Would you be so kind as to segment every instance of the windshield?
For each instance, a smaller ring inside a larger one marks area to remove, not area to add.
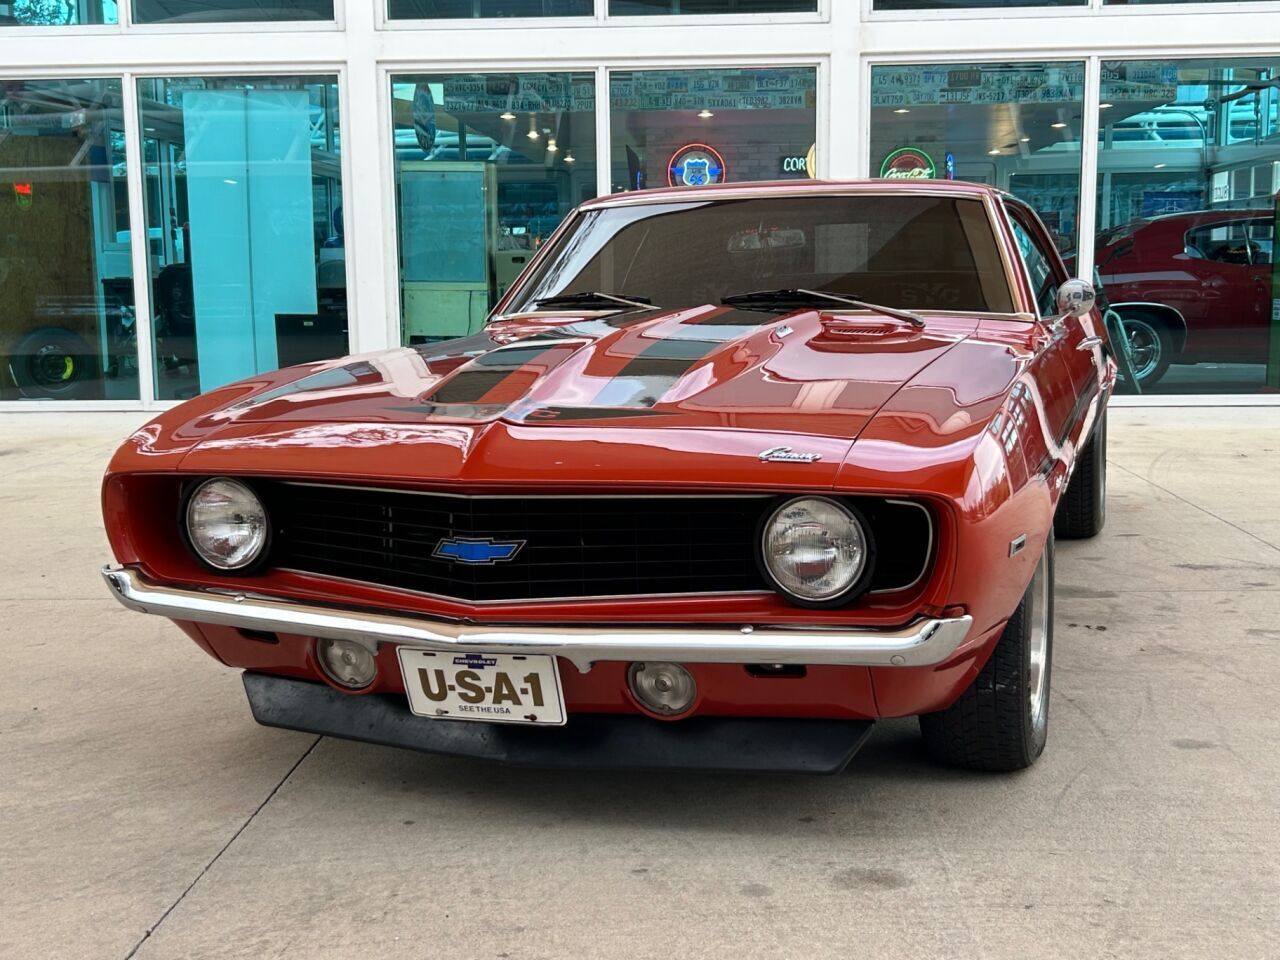
[[[978,199],[901,195],[795,196],[641,204],[585,211],[503,311],[507,314],[537,309],[537,301],[603,290],[617,297],[641,298],[668,309],[719,303],[725,297],[766,289],[805,289],[831,293],[905,309],[1009,313],[1014,311],[1010,289],[984,204]]]

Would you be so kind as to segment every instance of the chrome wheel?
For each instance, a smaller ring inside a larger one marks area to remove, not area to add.
[[[1123,327],[1128,345],[1129,356],[1135,378],[1140,381],[1148,378],[1159,366],[1162,359],[1163,346],[1159,332],[1150,322],[1139,318],[1130,317],[1123,320]]]
[[[1049,620],[1051,607],[1049,601],[1050,579],[1048,575],[1047,551],[1042,554],[1035,571],[1029,592],[1030,598],[1028,646],[1029,650],[1028,683],[1032,726],[1038,730],[1047,723],[1049,642],[1051,627]]]

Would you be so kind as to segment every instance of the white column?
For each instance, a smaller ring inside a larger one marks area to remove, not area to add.
[[[140,397],[145,409],[154,406],[156,398],[155,383],[155,358],[151,304],[151,273],[146,212],[144,204],[144,167],[135,75],[125,72],[122,81],[122,112],[125,138],[126,180],[130,214],[131,262],[134,283],[135,327],[137,348]],[[162,215],[161,222],[165,223],[168,219]]]
[[[609,195],[611,188],[611,123],[608,69],[602,66],[594,71],[596,89],[595,94],[596,152],[597,174],[597,195],[602,197]]]
[[[1086,59],[1082,112],[1083,123],[1082,138],[1080,205],[1077,227],[1078,231],[1077,276],[1092,280],[1094,261],[1094,238],[1097,232],[1097,181],[1098,161],[1100,82],[1101,70],[1099,57],[1091,56]]]
[[[400,345],[399,277],[395,257],[394,169],[389,85],[383,83],[378,58],[382,38],[376,28],[374,4],[365,0],[346,2],[346,46],[345,74],[340,85],[340,117],[350,344],[353,352],[364,352]]]
[[[863,85],[861,3],[854,0],[830,0],[830,58],[824,70],[820,70],[820,81],[825,76],[825,83],[819,88],[819,134],[818,167],[819,176],[837,179],[868,177],[869,149],[865,118],[869,113],[870,93]]]

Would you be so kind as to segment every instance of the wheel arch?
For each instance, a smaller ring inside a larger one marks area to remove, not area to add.
[[[1185,318],[1180,311],[1167,305],[1153,302],[1132,301],[1111,304],[1110,308],[1124,319],[1127,314],[1137,314],[1162,322],[1169,330],[1172,336],[1175,357],[1181,355],[1184,351],[1188,335],[1188,327]]]

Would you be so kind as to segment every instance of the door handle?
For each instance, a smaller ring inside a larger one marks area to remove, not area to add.
[[[1084,338],[1077,344],[1077,350],[1084,351],[1091,350],[1102,345],[1103,341],[1100,336],[1092,335]]]

